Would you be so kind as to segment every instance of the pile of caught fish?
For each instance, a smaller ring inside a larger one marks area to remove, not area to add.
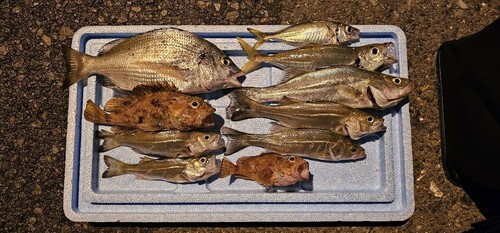
[[[220,172],[219,177],[234,176],[255,181],[266,188],[291,185],[309,179],[309,164],[303,157],[323,161],[359,160],[366,157],[364,149],[353,141],[368,135],[386,130],[381,117],[359,110],[368,108],[380,110],[395,106],[415,88],[410,80],[379,73],[397,61],[394,44],[390,43],[351,47],[346,45],[359,39],[359,30],[351,26],[334,22],[316,21],[291,26],[277,32],[268,34],[252,29],[248,30],[259,39],[253,48],[242,39],[237,38],[243,50],[248,54],[249,60],[240,70],[224,53],[213,44],[189,32],[173,28],[155,30],[124,39],[116,40],[105,45],[97,57],[89,56],[73,50],[69,52],[69,75],[64,84],[66,88],[81,79],[96,75],[98,83],[116,90],[119,95],[108,101],[102,109],[89,99],[84,112],[85,119],[98,124],[111,126],[111,132],[101,130],[97,136],[105,141],[98,150],[103,152],[122,146],[127,146],[139,153],[146,155],[138,164],[127,164],[106,155],[104,160],[108,168],[103,174],[103,178],[132,173],[141,179],[160,180],[176,183],[188,183],[202,181]],[[228,95],[231,101],[226,110],[226,118],[236,121],[252,118],[267,118],[275,121],[270,134],[248,134],[223,126],[221,132],[228,140],[227,145],[218,133],[194,131],[203,128],[214,127],[213,114],[216,110],[202,99],[193,95],[227,88],[236,88]],[[237,78],[260,68],[264,62],[284,70],[284,76],[279,84],[267,87],[243,87]],[[216,152],[225,147],[225,155],[230,155],[248,146],[257,146],[272,151],[261,155],[240,157],[234,165],[225,156],[219,168],[215,156]],[[278,41],[301,47],[271,55],[260,54],[256,49],[267,41]]]

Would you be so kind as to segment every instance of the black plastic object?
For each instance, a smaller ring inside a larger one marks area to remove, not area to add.
[[[464,189],[476,204],[481,213],[487,218],[500,215],[500,19],[497,20],[478,33],[458,40],[446,42],[440,47],[437,58],[437,69],[439,84],[442,142],[443,167],[449,180]]]

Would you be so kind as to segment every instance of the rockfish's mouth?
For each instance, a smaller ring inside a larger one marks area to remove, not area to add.
[[[302,180],[308,180],[309,178],[309,165],[307,161],[303,161],[305,162],[303,163],[297,167],[296,172],[296,173],[301,175],[299,176],[304,179]]]
[[[213,127],[215,124],[215,122],[212,114],[210,114],[210,115],[204,118],[202,122],[202,127]]]

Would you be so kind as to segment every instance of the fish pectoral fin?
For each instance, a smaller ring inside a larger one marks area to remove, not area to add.
[[[185,80],[186,77],[184,70],[188,68],[184,67],[175,66],[171,64],[164,63],[148,62],[142,61],[140,62],[136,62],[135,64],[142,69],[144,69],[152,71],[155,73],[160,74],[163,76],[165,76],[180,80]]]
[[[353,101],[360,99],[363,95],[363,93],[353,88],[343,85],[339,85],[334,88],[336,92],[340,95],[345,97],[346,98],[353,99]]]
[[[257,176],[257,179],[255,179],[256,182],[265,187],[268,187],[273,186],[273,178],[274,172],[272,169],[272,168],[261,170]]]

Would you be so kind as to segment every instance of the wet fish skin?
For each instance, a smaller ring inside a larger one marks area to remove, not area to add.
[[[144,157],[141,160],[138,164],[129,164],[122,162],[107,155],[104,155],[104,162],[108,167],[106,171],[102,174],[102,178],[108,178],[128,174],[135,175],[138,179],[153,180],[161,180],[173,183],[191,183],[205,180],[219,172],[215,157],[214,155],[195,158],[175,158],[155,159]]]
[[[68,87],[79,80],[94,75],[98,75],[98,82],[106,86],[116,89],[130,90],[139,85],[155,83],[165,83],[175,86],[180,92],[192,94],[209,92],[220,89],[241,87],[241,83],[235,78],[244,75],[230,58],[212,43],[190,32],[174,28],[166,28],[147,32],[123,39],[116,40],[106,44],[98,56],[86,55],[75,50],[67,50],[67,62],[69,73],[64,82],[63,89]]]
[[[242,92],[231,92],[229,95],[231,101],[229,105],[226,109],[226,118],[236,121],[252,118],[266,118],[276,120],[279,124],[289,128],[307,128],[328,130],[341,135],[348,136],[352,139],[357,140],[367,135],[385,130],[384,119],[380,117],[340,104],[329,102],[305,102],[284,97],[275,105],[265,105],[254,101],[242,94]]]
[[[99,149],[99,152],[103,152],[108,151],[120,146],[128,146],[138,153],[163,157],[175,158],[198,157],[215,150],[223,148],[225,143],[220,134],[209,132],[201,132],[193,131],[185,132],[174,130],[155,132],[147,132],[140,130],[133,130],[117,133],[109,132],[105,130],[98,131],[98,137],[105,140]]]
[[[284,70],[285,73],[304,73],[337,65],[350,65],[362,68],[370,71],[381,70],[398,61],[397,60],[394,44],[392,42],[381,44],[373,44],[357,47],[349,47],[338,45],[312,45],[298,48],[281,52],[271,55],[265,55],[260,53],[249,45],[241,38],[237,38],[242,48],[247,54],[249,58],[248,62],[240,69],[247,74],[259,68],[262,63],[269,63]],[[291,75],[285,74],[286,77]]]
[[[271,150],[280,154],[284,154],[301,156],[318,160],[329,161],[345,161],[362,159],[366,157],[365,150],[360,146],[353,143],[348,139],[343,136],[325,130],[313,129],[285,129],[274,133],[266,134],[248,134],[226,127],[222,127],[221,132],[229,140],[226,144],[226,150],[225,155],[230,155],[248,146],[255,146]]]
[[[246,156],[239,158],[235,165],[226,158],[222,160],[219,177],[222,178],[233,175],[242,178],[255,181],[266,188],[292,185],[300,181],[309,180],[309,163],[299,156],[287,155],[281,155],[274,153],[266,153],[256,156]]]
[[[260,103],[267,102],[278,102],[285,96],[307,102],[324,101],[339,103],[354,108],[362,108],[385,109],[396,105],[407,96],[408,96],[415,87],[412,81],[406,78],[402,78],[362,69],[350,66],[336,66],[319,70],[307,73],[294,77],[274,86],[254,88],[242,88],[234,91],[237,92],[242,92],[248,97]]]
[[[122,126],[131,129],[140,129],[146,131],[158,131],[168,129],[174,129],[186,131],[198,128],[211,127],[214,125],[213,114],[216,110],[199,97],[186,95],[172,90],[168,85],[159,84],[150,86],[137,86],[133,91],[114,98],[108,101],[103,110],[90,100],[87,101],[86,109],[84,111],[84,118],[88,121],[98,124],[105,125]]]
[[[259,39],[254,46],[255,50],[266,41],[275,40],[284,42],[296,46],[301,46],[309,44],[341,44],[350,43],[359,40],[359,29],[343,23],[326,21],[313,21],[309,22],[306,22],[293,25],[274,33],[267,33],[261,32],[255,29],[249,28],[247,29]]]

